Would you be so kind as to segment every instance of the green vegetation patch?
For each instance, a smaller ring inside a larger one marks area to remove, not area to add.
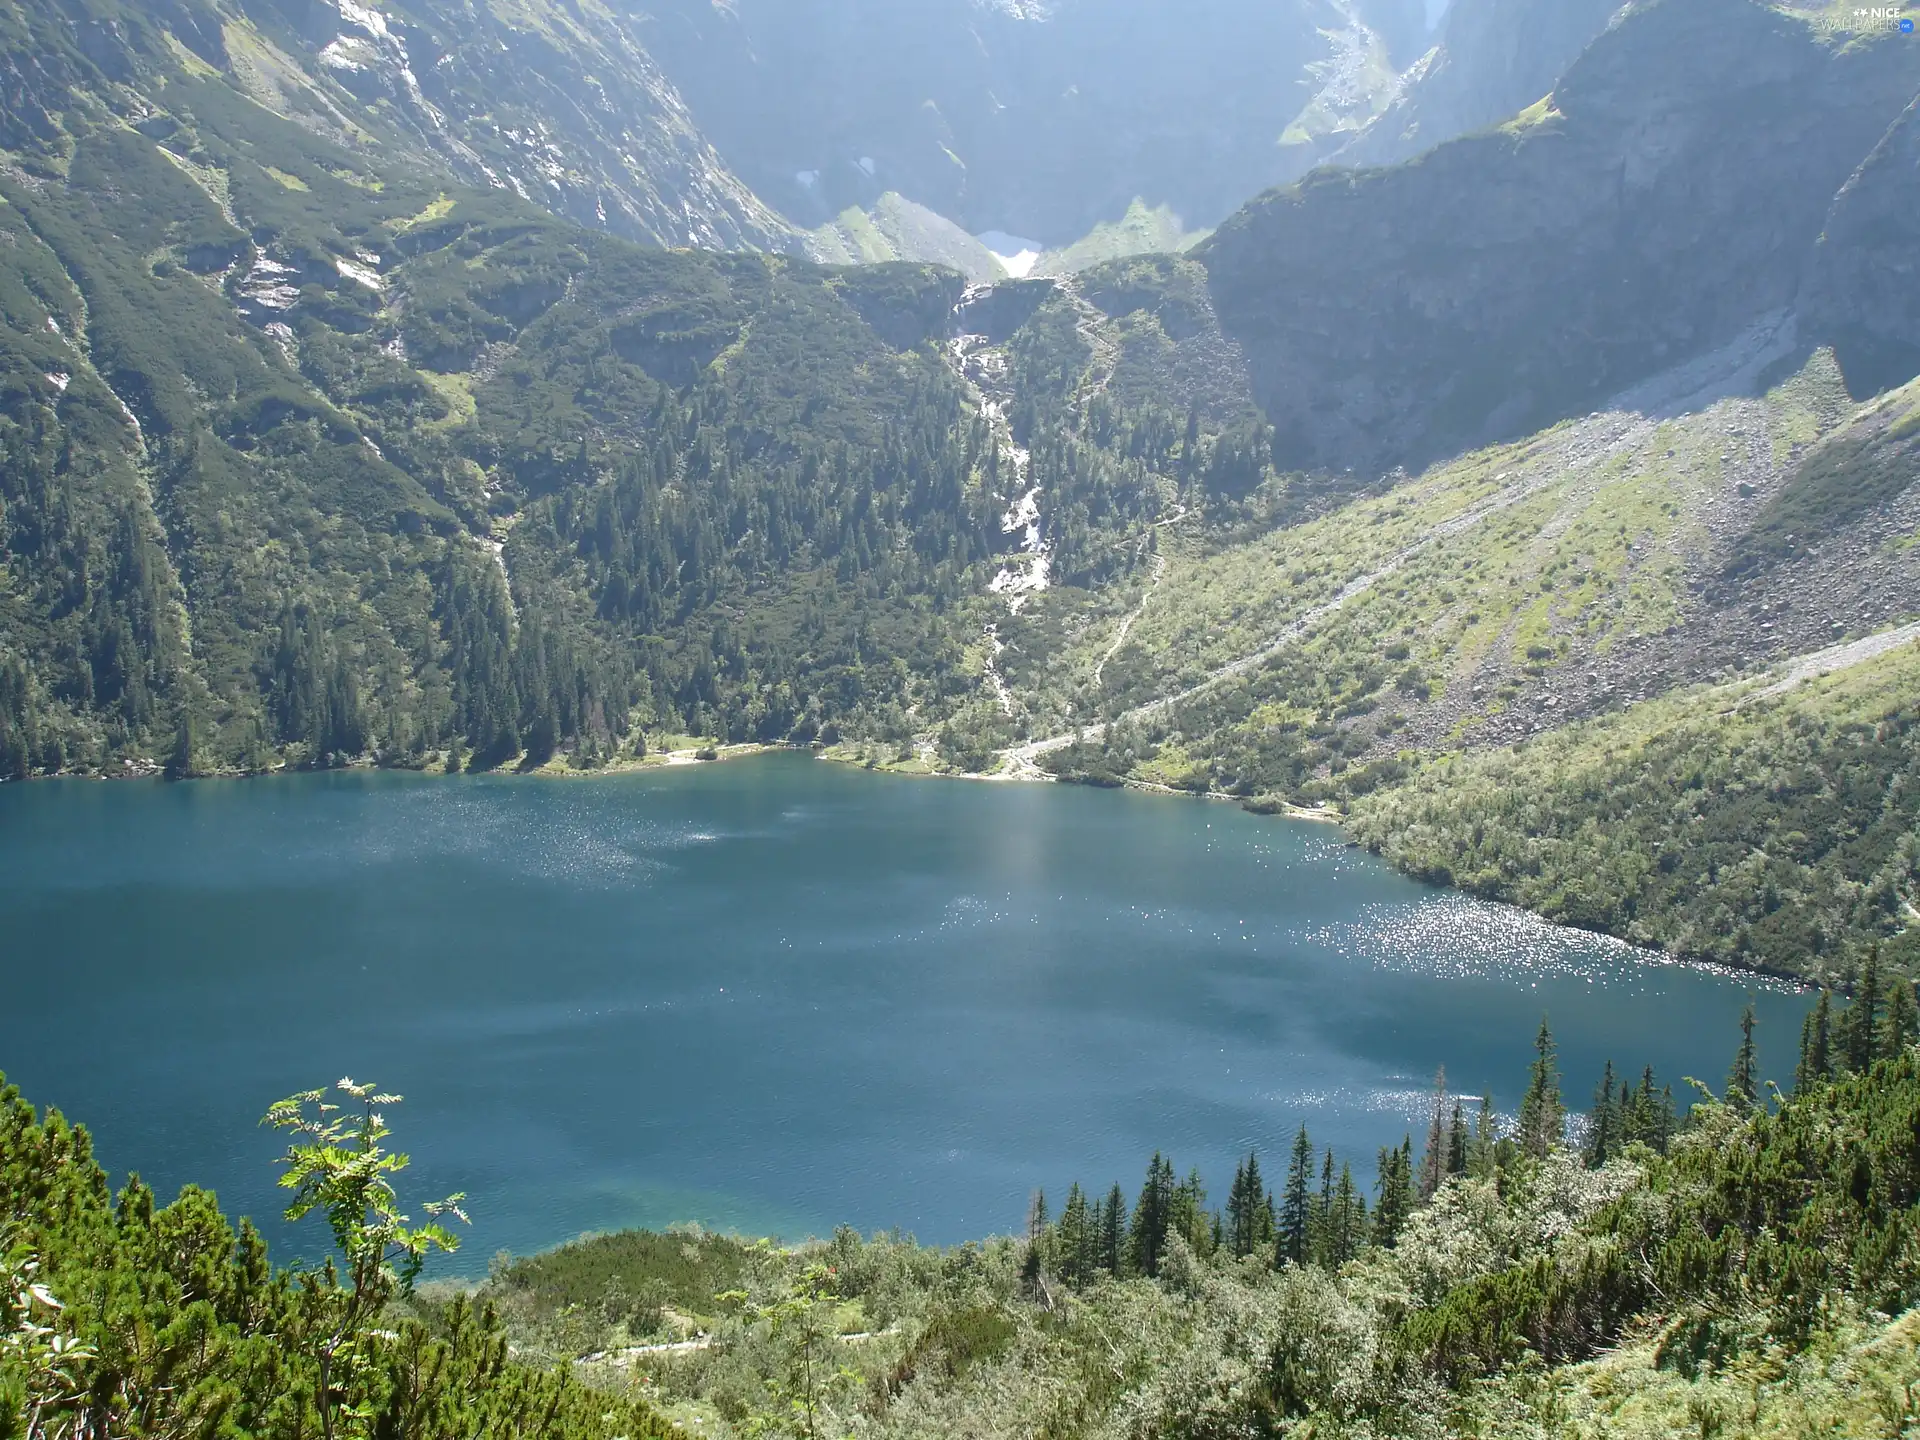
[[[1920,652],[1910,645],[1875,661],[1779,694],[1755,693],[1760,683],[1690,692],[1540,737],[1518,748],[1431,763],[1406,785],[1354,800],[1349,828],[1356,837],[1409,872],[1524,906],[1548,917],[1691,956],[1841,981],[1875,941],[1905,968],[1919,960],[1909,928],[1920,867],[1914,836],[1920,821],[1920,724],[1910,701],[1920,677]]]

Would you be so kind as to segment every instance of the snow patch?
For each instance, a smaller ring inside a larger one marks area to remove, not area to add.
[[[378,293],[384,291],[384,279],[378,272],[370,268],[354,262],[336,258],[334,263],[342,276]]]
[[[47,372],[45,377],[58,393],[64,394],[71,382],[71,376],[63,372]]]
[[[377,59],[377,50],[366,38],[341,36],[328,44],[319,52],[318,58],[322,64],[332,69],[354,72],[369,69]]]
[[[384,15],[378,11],[355,3],[351,0],[335,0],[343,22],[357,27],[373,38],[385,40],[391,38]]]
[[[1016,254],[1026,250],[1043,252],[1046,246],[1040,241],[998,230],[989,230],[973,237],[996,253]]]
[[[992,253],[1010,277],[1017,279],[1028,278],[1046,248],[1041,242],[995,230],[982,233],[974,237]]]

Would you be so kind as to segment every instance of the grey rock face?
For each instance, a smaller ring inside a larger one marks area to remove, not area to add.
[[[661,245],[792,250],[799,245],[790,227],[730,172],[696,127],[681,97],[641,44],[635,19],[589,6],[524,6],[516,14],[473,0],[397,0],[378,11],[347,0],[306,0],[299,29],[319,70],[368,105],[397,120],[471,183],[502,185],[569,219]]]
[[[1333,163],[1345,165],[1383,165],[1401,162],[1448,140],[1494,126],[1546,95],[1592,40],[1602,33],[1620,8],[1620,0],[1452,0],[1435,45],[1411,73],[1399,98],[1383,115],[1333,157]]]
[[[1920,372],[1920,98],[1910,104],[1839,193],[1814,254],[1801,307],[1803,323],[1814,338],[1833,344],[1851,390],[1860,397],[1904,382]]]
[[[1790,307],[1834,196],[1911,97],[1920,74],[1920,48],[1896,42],[1830,46],[1803,23],[1744,0],[1663,0],[1638,7],[1585,51],[1546,105],[1497,131],[1453,142],[1391,171],[1324,172],[1253,202],[1199,250],[1223,324],[1246,351],[1257,397],[1276,428],[1276,459],[1297,468],[1377,470],[1421,462],[1578,415],[1641,378],[1730,340],[1764,313]]]

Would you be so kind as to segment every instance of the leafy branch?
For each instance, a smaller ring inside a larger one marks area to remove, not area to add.
[[[345,1283],[341,1285],[330,1261],[325,1276],[308,1276],[310,1291],[334,1312],[316,1349],[320,1369],[319,1402],[325,1440],[335,1440],[336,1392],[360,1369],[368,1327],[392,1299],[410,1294],[430,1254],[455,1252],[460,1241],[439,1221],[450,1216],[466,1224],[462,1193],[421,1205],[427,1220],[416,1226],[403,1211],[391,1177],[408,1167],[410,1157],[384,1146],[391,1132],[383,1113],[403,1099],[346,1077],[335,1084],[345,1103],[329,1102],[325,1088],[303,1092],[273,1104],[262,1122],[292,1135],[279,1184],[295,1194],[285,1213],[291,1223],[318,1211],[324,1215],[344,1265]]]

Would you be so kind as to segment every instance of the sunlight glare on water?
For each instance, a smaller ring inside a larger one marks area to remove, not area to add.
[[[1755,978],[1708,973],[1399,877],[1322,825],[1255,817],[1221,805],[1059,786],[1003,786],[892,779],[791,755],[569,783],[354,773],[180,786],[59,782],[0,787],[0,982],[0,1068],[30,1096],[91,1125],[106,1164],[171,1188],[210,1183],[235,1211],[273,1216],[275,1140],[256,1123],[272,1099],[352,1073],[409,1096],[397,1116],[419,1193],[469,1192],[476,1223],[463,1265],[616,1226],[686,1221],[786,1235],[896,1226],[945,1243],[1018,1227],[1033,1187],[1135,1185],[1155,1149],[1202,1170],[1220,1199],[1236,1158],[1257,1147],[1275,1167],[1301,1122],[1371,1179],[1375,1151],[1423,1127],[1432,1075],[1444,1063],[1456,1092],[1515,1105],[1542,1012],[1552,1014],[1571,1104],[1583,1105],[1603,1062],[1719,1081],[1750,993],[1760,1009],[1763,1060],[1784,1079],[1806,998]]]

